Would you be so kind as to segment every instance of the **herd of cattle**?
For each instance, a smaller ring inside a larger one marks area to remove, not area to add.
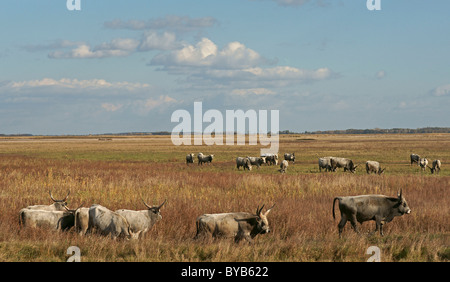
[[[339,157],[322,157],[318,159],[318,166],[320,173],[323,169],[327,171],[335,172],[337,168],[343,168],[344,172],[347,171],[355,173],[357,167],[351,159]],[[273,165],[278,165],[278,154],[264,154],[259,157],[236,157],[236,166],[239,170],[241,166],[245,170],[252,170],[252,166],[256,165],[258,169],[262,164]],[[410,154],[411,165],[416,162],[424,172],[428,166],[432,174],[435,173],[439,174],[441,167],[441,162],[438,158],[432,162],[432,167],[429,166],[427,158],[422,158],[416,154]],[[382,174],[385,170],[378,161],[370,161],[370,160],[365,163],[366,173]],[[281,162],[279,172],[285,173],[290,161],[295,162],[295,153],[285,153],[284,158]],[[207,163],[211,164],[214,157],[214,155],[205,155],[202,153],[197,154],[198,161],[198,165],[203,165],[203,163]],[[195,154],[191,153],[186,156],[186,164],[194,163]]]
[[[134,210],[120,209],[113,211],[98,204],[91,205],[89,208],[81,206],[75,209],[68,209],[66,201],[71,191],[62,200],[56,200],[49,190],[49,195],[54,204],[48,205],[35,205],[24,208],[19,211],[19,222],[22,227],[43,227],[58,230],[74,230],[82,236],[93,232],[113,238],[140,239],[150,230],[155,223],[162,219],[160,209],[166,202],[156,206],[150,206],[143,200],[146,210]],[[400,216],[411,212],[401,190],[395,198],[382,195],[368,195],[337,197],[333,199],[333,218],[335,218],[335,204],[337,200],[341,215],[341,219],[338,225],[339,237],[347,221],[350,221],[351,225],[355,232],[359,232],[355,222],[361,223],[365,221],[374,220],[376,224],[375,232],[379,231],[383,235],[382,227],[384,223],[392,221],[395,216]],[[202,237],[232,237],[237,242],[244,239],[250,243],[256,235],[270,232],[267,216],[275,205],[263,212],[264,204],[261,208],[257,208],[255,214],[244,212],[209,214],[203,214],[196,219],[196,239]],[[319,158],[319,170],[334,171],[338,168],[354,173],[357,167],[351,159],[332,157]],[[260,157],[239,157],[235,159],[238,170],[241,166],[245,169],[251,170],[252,165],[260,166],[264,164],[278,164],[278,154],[267,154]],[[411,164],[416,163],[424,170],[429,167],[432,173],[439,173],[442,164],[439,160],[435,160],[430,168],[427,158],[421,158],[415,154],[410,154]],[[377,161],[366,161],[366,172],[380,174],[384,172]],[[295,153],[285,154],[280,166],[280,172],[285,172],[289,161],[295,162]],[[198,164],[211,163],[215,155],[205,155],[198,153]],[[194,154],[186,155],[186,163],[194,163]]]

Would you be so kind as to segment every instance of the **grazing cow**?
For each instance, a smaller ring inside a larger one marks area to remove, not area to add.
[[[167,200],[164,201],[161,205],[157,206],[150,206],[143,200],[144,205],[148,208],[145,210],[138,210],[140,211],[121,209],[114,211],[118,214],[122,216],[127,220],[130,225],[132,232],[139,234],[137,238],[142,238],[152,227],[156,222],[162,219],[160,212],[161,207],[165,204]]]
[[[334,170],[335,172],[336,168],[340,168],[342,167],[344,168],[344,172],[348,170],[349,171],[352,173],[354,173],[355,172],[358,165],[355,166],[352,160],[347,158],[333,157],[331,159],[330,157],[331,168],[333,172]]]
[[[194,163],[194,154],[192,153],[187,155],[186,156],[186,164],[193,163]]]
[[[321,172],[322,169],[326,169],[324,170],[327,171],[327,172],[332,170],[331,167],[331,158],[333,157],[323,157],[318,159],[319,171]]]
[[[289,165],[287,160],[283,160],[280,165],[280,167],[279,172],[281,173],[285,173],[288,166]]]
[[[67,230],[74,226],[74,216],[73,212],[67,211],[43,210],[32,209],[24,208],[19,211],[19,223],[24,227],[40,228],[41,227],[50,228],[56,230]]]
[[[441,161],[437,159],[432,162],[432,167],[428,166],[429,170],[430,168],[432,175],[435,171],[438,175],[439,174],[441,167]]]
[[[35,205],[26,207],[27,209],[38,210],[57,211],[66,211],[65,207],[67,206],[67,202],[66,201],[70,193],[70,190],[69,190],[65,198],[58,200],[53,198],[51,191],[49,191],[50,198],[52,199],[54,203],[50,205]]]
[[[427,158],[420,158],[419,161],[419,165],[423,171],[425,171],[427,166],[428,166],[428,162]]]
[[[93,204],[89,209],[89,225],[88,232],[91,232],[92,230],[96,230],[102,235],[106,236],[110,235],[112,239],[120,238],[133,239],[138,239],[139,233],[132,232],[130,225],[126,219],[121,215],[110,210],[98,204]]]
[[[247,156],[247,157],[250,161],[251,165],[256,165],[258,169],[259,169],[259,168],[262,164],[266,163],[266,161],[265,157],[251,157]]]
[[[80,207],[75,211],[74,215],[75,219],[74,226],[74,230],[81,235],[85,235],[87,232],[89,225],[89,208],[85,207]]]
[[[381,175],[385,170],[385,168],[381,169],[379,162],[375,161],[367,161],[366,164],[366,170],[367,174],[371,173],[375,173],[379,175]]]
[[[411,166],[414,162],[415,163],[419,164],[420,156],[416,154],[411,154],[410,157],[410,164]]]
[[[263,157],[264,157],[266,161],[266,164],[271,165],[278,165],[278,154],[264,154],[260,156]]]
[[[238,169],[239,170],[241,166],[244,168],[244,172],[246,168],[250,171],[252,170],[252,167],[250,159],[248,157],[242,158],[244,157],[237,157],[236,160],[236,165]]]
[[[289,154],[290,153],[285,153],[284,155],[284,159],[287,161],[293,161],[294,164],[295,162],[295,153]]]
[[[212,155],[208,155],[206,156],[202,154],[204,153],[199,153],[197,157],[198,157],[198,165],[203,165],[203,163],[210,163],[210,165],[212,161],[214,156],[212,153]]]
[[[382,195],[362,195],[358,196],[336,197],[333,201],[333,219],[335,219],[335,211],[334,213],[336,199],[339,201],[339,209],[341,213],[341,219],[338,225],[339,233],[339,238],[348,219],[349,220],[355,232],[359,233],[356,223],[357,221],[361,224],[366,221],[373,220],[376,222],[376,227],[375,232],[380,231],[380,235],[383,235],[382,227],[384,223],[392,221],[395,216],[400,216],[404,214],[409,214],[411,211],[405,199],[402,195],[402,189],[397,197],[390,197]]]
[[[214,238],[223,237],[230,238],[234,238],[235,242],[239,242],[243,239],[246,239],[250,244],[253,240],[253,238],[259,234],[264,234],[270,232],[267,216],[271,210],[275,205],[273,206],[264,213],[261,213],[264,205],[260,208],[258,207],[255,214],[244,212],[225,213],[213,214],[204,214],[198,217],[196,221],[196,227],[197,231],[195,239],[202,237],[211,236]]]

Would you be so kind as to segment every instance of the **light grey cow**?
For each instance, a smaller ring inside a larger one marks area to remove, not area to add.
[[[279,172],[281,173],[285,173],[289,164],[287,160],[283,160],[280,165],[280,167]]]
[[[113,239],[119,238],[132,239],[138,239],[140,232],[134,233],[131,229],[130,225],[127,220],[123,216],[108,209],[107,208],[97,204],[93,204],[89,209],[89,225],[88,232],[96,231],[102,235],[109,236]]]
[[[65,207],[67,207],[67,203],[66,201],[70,194],[70,189],[67,194],[64,198],[59,200],[54,198],[52,195],[51,191],[49,191],[49,194],[51,199],[54,203],[50,205],[34,205],[26,207],[27,209],[38,210],[57,211],[66,211]]]
[[[204,154],[200,152],[197,156],[198,160],[198,165],[203,165],[203,163],[207,163],[211,164],[214,156],[214,154],[208,155],[204,155]]]
[[[75,232],[76,232],[81,235],[85,235],[87,232],[89,225],[89,208],[85,207],[80,207],[75,211],[74,216],[75,217],[74,228]]]
[[[186,164],[193,163],[194,163],[194,156],[196,156],[192,153],[191,153],[187,155],[186,156]]]
[[[323,158],[319,158],[318,161],[319,170],[321,173],[322,169],[325,169],[326,172],[331,171],[332,171],[331,164],[331,158],[333,157],[321,157]]]
[[[339,233],[339,238],[347,221],[349,220],[355,232],[359,233],[356,222],[362,223],[366,221],[373,220],[376,222],[376,227],[375,232],[380,231],[380,235],[383,235],[382,227],[384,223],[392,221],[394,217],[403,215],[404,214],[409,214],[411,211],[405,199],[402,194],[402,189],[397,197],[390,197],[382,195],[364,195],[356,196],[336,197],[333,201],[333,219],[335,219],[335,202],[339,201],[339,209],[341,213],[341,219],[338,225]]]
[[[435,171],[438,175],[441,169],[441,161],[437,159],[432,162],[432,167],[428,166],[429,170],[430,168],[432,175]]]
[[[374,173],[380,175],[385,171],[385,168],[382,169],[379,162],[375,161],[367,161],[366,164],[366,170],[367,174]]]
[[[294,164],[295,162],[295,153],[285,153],[284,155],[284,159],[287,161],[293,161]]]
[[[259,168],[262,164],[266,163],[266,161],[265,157],[253,157],[247,156],[247,157],[250,161],[251,165],[256,165],[258,169],[259,169]]]
[[[67,230],[74,226],[74,216],[73,212],[67,211],[43,210],[32,209],[24,208],[19,211],[19,222],[22,227],[41,228],[49,228],[55,230]]]
[[[242,165],[244,172],[246,168],[247,169],[250,171],[252,170],[252,167],[250,159],[247,157],[237,157],[236,160],[236,164],[238,171]]]
[[[428,166],[428,161],[426,157],[424,158],[420,158],[419,161],[419,165],[423,171],[425,171],[427,166]]]
[[[144,205],[148,208],[145,210],[139,210],[137,211],[133,210],[121,209],[114,211],[118,214],[123,216],[127,220],[130,225],[132,232],[139,234],[137,238],[142,238],[152,227],[155,223],[162,219],[162,216],[160,212],[161,207],[165,204],[167,200],[164,201],[161,205],[157,206],[150,206],[143,200]]]
[[[268,153],[266,154],[261,155],[261,157],[264,157],[267,165],[278,165],[278,154]]]
[[[330,160],[332,172],[336,170],[336,168],[344,168],[344,172],[346,171],[350,171],[351,173],[355,173],[356,169],[359,166],[357,165],[355,166],[352,160],[347,158],[335,157],[331,157]]]
[[[267,216],[271,210],[275,205],[270,208],[264,213],[262,212],[264,205],[260,208],[258,207],[255,214],[244,212],[221,213],[213,214],[204,214],[198,217],[196,221],[196,227],[197,231],[195,239],[203,238],[211,236],[214,238],[224,237],[225,238],[234,238],[236,243],[244,239],[251,243],[257,234],[265,234],[270,232],[269,223],[267,219]]]

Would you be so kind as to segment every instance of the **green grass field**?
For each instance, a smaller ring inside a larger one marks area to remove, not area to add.
[[[366,261],[370,256],[365,254],[368,247],[375,246],[381,248],[381,261],[450,261],[450,224],[448,189],[450,185],[450,134],[400,135],[284,135],[280,137],[280,157],[285,153],[295,152],[296,164],[290,163],[286,174],[280,175],[278,166],[263,166],[250,171],[236,170],[235,160],[237,156],[258,156],[262,146],[173,146],[169,136],[152,136],[114,137],[109,141],[100,141],[98,137],[58,138],[54,137],[0,138],[0,261],[67,261],[66,249],[70,246],[80,247],[82,261],[153,261],[157,262],[216,261],[282,261]],[[167,203],[161,211],[163,217],[144,238],[138,241],[113,240],[94,234],[80,236],[71,231],[59,232],[43,229],[22,229],[18,223],[18,213],[20,209],[32,204],[51,204],[48,189],[57,197],[63,197],[70,190],[68,205],[72,208],[100,204],[113,210],[121,208],[144,209],[141,197],[151,204],[159,204],[167,198]],[[361,225],[362,235],[356,235],[347,224],[342,239],[338,238],[339,211],[336,207],[337,219],[332,219],[332,199],[337,196],[368,194],[396,195],[401,188],[413,213],[395,219],[384,227],[385,236],[369,234],[376,227],[373,221]],[[276,205],[268,217],[272,233],[257,236],[251,245],[244,242],[236,244],[230,239],[195,241],[195,218],[204,213],[240,211],[254,212],[261,204]],[[317,158],[326,156],[350,157],[359,166],[355,174],[345,173],[341,170],[334,173],[318,172]],[[410,166],[409,156],[412,152],[427,157],[429,161],[440,158],[443,167],[439,175],[431,175],[430,170],[421,171],[417,165]],[[211,165],[184,164],[186,153],[216,154]],[[364,164],[367,160],[378,160],[387,171],[382,175],[366,175]]]

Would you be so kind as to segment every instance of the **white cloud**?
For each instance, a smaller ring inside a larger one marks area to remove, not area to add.
[[[269,89],[263,88],[251,88],[249,89],[234,89],[230,94],[242,96],[253,95],[273,95],[277,93]]]
[[[375,75],[375,76],[377,79],[381,79],[385,78],[386,74],[387,73],[383,70],[378,71]]]
[[[117,104],[107,103],[103,103],[102,102],[101,107],[104,109],[109,112],[114,112],[120,109],[121,107],[122,109],[123,104]]]
[[[143,34],[143,38],[139,44],[139,51],[160,50],[172,50],[177,48],[181,46],[181,42],[177,42],[175,34],[169,32],[165,32],[161,34],[155,31],[147,31]]]
[[[437,87],[431,91],[432,95],[437,96],[442,96],[449,95],[450,93],[450,84],[446,84],[448,85],[444,85]]]

